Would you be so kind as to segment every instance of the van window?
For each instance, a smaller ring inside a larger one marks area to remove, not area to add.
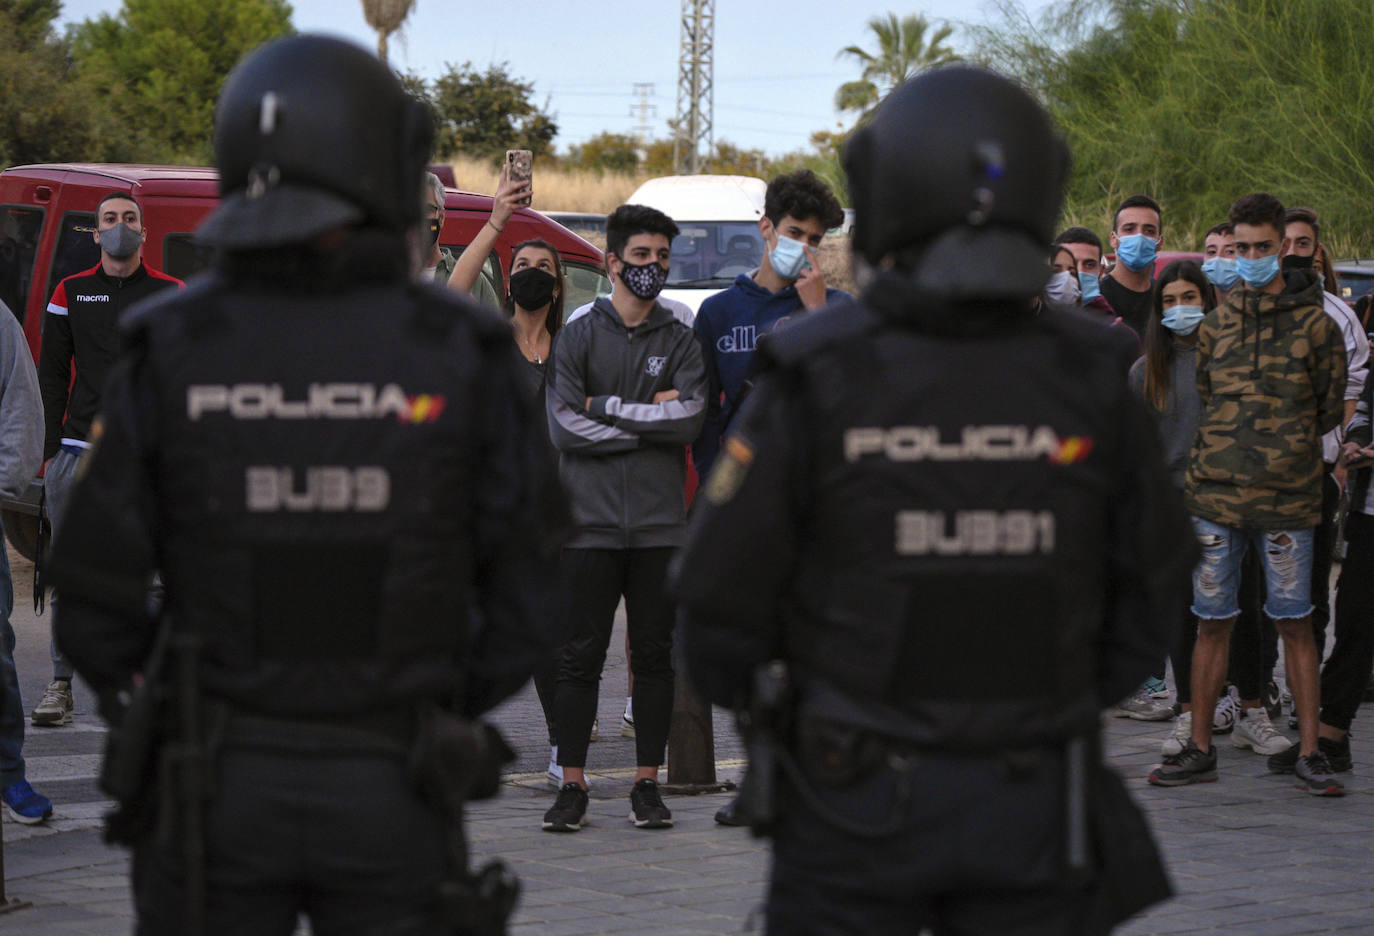
[[[44,216],[43,210],[24,206],[4,206],[0,211],[0,299],[8,306],[19,321],[23,322],[34,275],[34,263]]]
[[[671,245],[671,267],[667,283],[668,287],[728,287],[739,274],[749,273],[761,265],[763,250],[763,240],[755,221],[678,221],[680,232]]]
[[[196,243],[190,233],[165,234],[163,245],[162,271],[184,281],[194,274],[206,269],[212,265],[214,254],[214,248]]]
[[[50,298],[58,283],[64,278],[90,269],[100,262],[99,246],[95,243],[93,235],[96,230],[96,219],[94,214],[89,212],[69,212],[63,216],[50,268],[45,299]]]
[[[562,263],[564,280],[564,299],[563,308],[565,317],[581,306],[601,296],[609,295],[611,291],[611,282],[602,270],[588,265],[563,259]]]

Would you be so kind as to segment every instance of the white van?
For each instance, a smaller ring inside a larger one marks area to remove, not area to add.
[[[766,182],[750,176],[690,175],[655,178],[644,182],[626,202],[649,206],[664,212],[676,222],[681,232],[671,245],[671,270],[663,296],[686,303],[695,314],[703,300],[730,286],[739,274],[752,272],[761,265],[764,243],[756,222],[763,215]]]

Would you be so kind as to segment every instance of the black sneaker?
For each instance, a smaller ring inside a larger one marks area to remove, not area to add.
[[[1278,774],[1293,774],[1299,754],[1300,744],[1295,742],[1286,750],[1270,756],[1267,760],[1268,771]]]
[[[1218,778],[1216,768],[1217,761],[1214,747],[1206,752],[1201,751],[1193,740],[1189,739],[1179,754],[1166,756],[1161,764],[1152,771],[1148,777],[1148,782],[1153,785],[1169,787],[1197,783],[1215,782]]]
[[[1348,731],[1346,737],[1338,741],[1319,737],[1319,751],[1325,755],[1333,771],[1338,773],[1351,771],[1353,766],[1350,749],[1350,736]]]
[[[1349,734],[1344,740],[1337,741],[1323,737],[1318,738],[1318,751],[1325,756],[1333,772],[1348,772],[1353,768],[1350,751]],[[1288,750],[1272,756],[1268,758],[1267,765],[1270,771],[1279,774],[1290,774],[1294,772],[1299,755],[1299,746],[1296,742]]]
[[[1275,681],[1271,680],[1264,687],[1261,702],[1271,721],[1278,720],[1282,713],[1282,703],[1281,694]]]
[[[554,805],[544,815],[542,827],[545,831],[558,832],[578,832],[583,826],[589,798],[587,791],[575,782],[567,782],[560,790]]]
[[[1295,767],[1295,773],[1299,781],[1298,788],[1313,795],[1338,797],[1343,796],[1345,791],[1339,781],[1335,778],[1333,769],[1327,757],[1321,750],[1312,754],[1298,757]]]
[[[659,792],[658,784],[652,779],[641,779],[634,784],[630,797],[631,805],[629,820],[638,828],[662,828],[671,827],[673,823],[671,811],[665,805]]]
[[[726,826],[735,827],[747,825],[746,819],[739,814],[738,807],[739,799],[738,795],[714,813],[714,821],[718,824]]]

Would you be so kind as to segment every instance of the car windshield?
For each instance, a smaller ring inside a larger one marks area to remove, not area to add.
[[[1366,294],[1374,290],[1374,268],[1355,270],[1342,270],[1337,268],[1337,276],[1339,281],[1341,298],[1352,304]]]
[[[709,287],[728,286],[739,275],[753,271],[761,265],[764,244],[755,221],[678,221],[680,232],[671,244],[671,268],[667,283],[668,287]]]

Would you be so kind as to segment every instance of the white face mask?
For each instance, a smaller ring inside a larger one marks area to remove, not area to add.
[[[1054,305],[1066,307],[1079,305],[1081,295],[1079,283],[1074,275],[1068,271],[1055,272],[1046,284],[1045,293],[1047,300]]]

